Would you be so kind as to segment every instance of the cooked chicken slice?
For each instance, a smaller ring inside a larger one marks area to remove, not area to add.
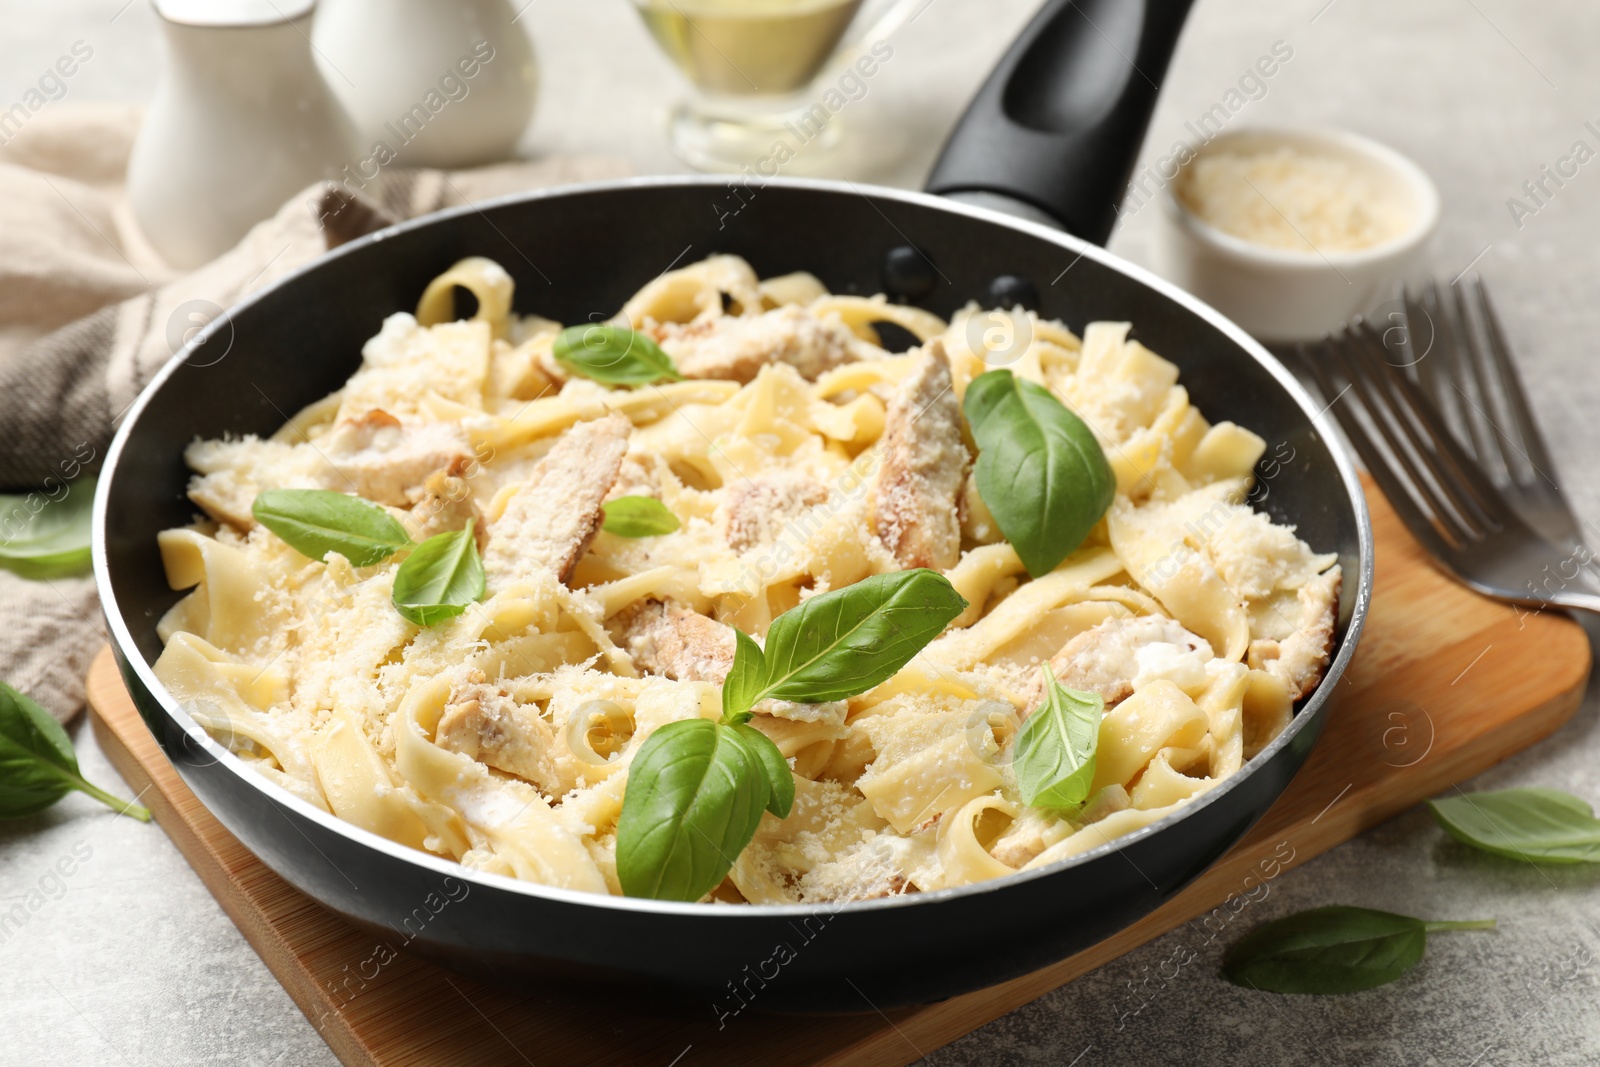
[[[1252,668],[1264,670],[1284,683],[1292,700],[1298,700],[1313,690],[1320,681],[1330,661],[1332,651],[1342,576],[1339,567],[1335,566],[1303,585],[1298,592],[1299,613],[1294,632],[1282,640],[1258,639],[1250,644],[1247,661]]]
[[[482,671],[470,671],[464,684],[454,687],[435,730],[435,744],[467,756],[493,768],[523,778],[552,796],[561,794],[560,781],[552,754],[553,732],[535,707],[517,703],[508,692],[488,682]]]
[[[465,432],[455,424],[405,424],[385,410],[374,408],[358,418],[339,423],[309,446],[305,441],[264,440],[252,437],[233,441],[197,441],[185,451],[185,460],[198,472],[189,489],[190,498],[216,520],[247,530],[256,525],[251,511],[255,496],[268,487],[321,488],[360,495],[377,503],[408,508],[424,493],[423,484],[429,476],[443,469],[459,475],[475,460]]]
[[[632,656],[635,666],[644,673],[664,676],[679,681],[703,681],[721,684],[731,668],[736,648],[732,628],[679,605],[650,600],[636,607],[623,627],[622,642]],[[844,701],[814,704],[768,698],[757,703],[753,711],[787,723],[807,723],[830,722],[842,728],[848,707]]]
[[[566,431],[509,499],[499,519],[491,525],[484,564],[491,584],[541,567],[554,571],[563,583],[569,579],[578,561],[598,532],[603,518],[602,505],[618,475],[627,447],[631,424],[625,416],[617,414],[578,424]]]
[[[888,406],[882,439],[883,457],[875,495],[875,518],[878,537],[904,568],[928,567],[943,571],[955,565],[960,555],[961,524],[958,503],[970,459],[962,441],[960,407],[953,389],[949,363],[941,341],[935,340],[928,345]]]
[[[1058,821],[1035,809],[1028,808],[995,838],[989,849],[994,858],[1012,868],[1020,869],[1045,849],[1065,835]]]
[[[723,506],[722,526],[726,542],[736,552],[744,552],[752,548],[776,542],[786,526],[809,508],[825,502],[829,495],[826,487],[806,475],[797,472],[775,471],[729,483]]]
[[[439,470],[464,470],[475,456],[463,428],[455,423],[425,423],[406,425],[383,409],[372,409],[358,418],[338,423],[316,442],[317,451],[334,467],[323,475],[327,489],[355,492],[374,502],[399,507],[411,506],[428,476]]]
[[[624,642],[640,671],[682,681],[722,682],[732,666],[735,644],[732,628],[683,607],[651,600],[641,606],[624,627]]]
[[[1075,690],[1100,694],[1108,710],[1129,696],[1146,681],[1164,677],[1187,691],[1206,685],[1205,665],[1214,657],[1208,641],[1192,633],[1175,620],[1162,616],[1111,618],[1069,640],[1049,663],[1059,684]]]
[[[702,317],[686,324],[670,323],[656,325],[652,333],[685,377],[751,382],[764,365],[780,362],[790,364],[809,382],[837,366],[860,359],[860,343],[847,327],[834,319],[821,319],[802,307],[788,305],[756,315],[736,317]]]
[[[441,470],[435,472],[424,481],[421,496],[410,510],[409,534],[419,542],[438,534],[462,529],[469,520],[474,522],[474,536],[481,553],[488,545],[488,531],[481,512],[472,498],[470,487],[459,471]]]

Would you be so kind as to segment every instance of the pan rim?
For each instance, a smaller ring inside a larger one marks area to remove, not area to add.
[[[97,588],[115,651],[170,720],[213,760],[269,800],[341,837],[384,854],[387,858],[486,888],[551,902],[695,919],[771,919],[937,905],[950,900],[1012,888],[1102,859],[1174,827],[1224,797],[1291,743],[1317,716],[1347,668],[1364,628],[1371,598],[1374,564],[1371,519],[1357,470],[1328,413],[1277,358],[1220,312],[1142,267],[1068,233],[996,211],[921,192],[868,184],[807,178],[771,178],[759,187],[877,198],[947,212],[1014,230],[1059,246],[1120,273],[1204,320],[1266,370],[1298,407],[1327,446],[1356,519],[1358,579],[1351,615],[1339,648],[1314,692],[1277,738],[1219,786],[1144,827],[1047,866],[947,889],[840,903],[723,906],[628,897],[559,888],[468,868],[457,862],[406,847],[317,808],[250,769],[204,730],[165,689],[138,648],[111,585],[106,545],[107,508],[119,461],[142,414],[163,386],[213,334],[256,303],[329,262],[410,231],[514,203],[667,187],[727,187],[728,178],[712,175],[654,175],[571,184],[514,193],[400,222],[331,250],[242,299],[195,336],[154,375],[127,411],[106,455],[94,501],[92,554]]]

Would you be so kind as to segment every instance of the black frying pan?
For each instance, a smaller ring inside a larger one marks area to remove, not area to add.
[[[936,999],[1017,976],[1095,943],[1151,911],[1220,856],[1281,794],[1319,734],[1328,697],[1349,660],[1365,614],[1371,580],[1371,536],[1360,486],[1325,417],[1277,361],[1211,308],[1087,242],[1048,227],[926,195],[824,182],[778,181],[745,191],[747,204],[735,218],[718,218],[727,187],[719,178],[666,178],[606,183],[517,196],[400,225],[348,245],[246,300],[180,352],[132,407],[107,456],[96,505],[95,569],[122,673],[145,720],[189,786],[232,832],[288,882],[385,939],[455,968],[576,988],[632,981],[671,986],[715,1001],[755,972],[770,974],[777,945],[795,950],[775,980],[762,979],[754,1005],[762,1009],[855,1011]],[[517,278],[517,309],[575,323],[611,314],[659,270],[716,252],[744,255],[762,276],[807,269],[838,292],[871,294],[889,287],[944,316],[972,299],[988,302],[995,278],[1078,330],[1091,319],[1129,319],[1139,340],[1178,365],[1194,401],[1213,421],[1231,419],[1260,433],[1279,457],[1292,452],[1260,506],[1319,549],[1338,551],[1346,577],[1335,661],[1283,734],[1240,773],[1175,816],[1054,867],[962,888],[831,907],[705,906],[587,895],[479,874],[390,842],[308,807],[241,766],[171,699],[150,670],[161,649],[154,623],[179,595],[166,587],[155,535],[192,519],[181,452],[194,438],[273,431],[301,406],[341,386],[387,313],[412,307],[428,281],[464,255],[494,256]],[[934,173],[933,188],[1005,197],[1103,240],[1155,96],[1154,85],[1118,66],[1131,57],[1149,78],[1160,78],[1186,6],[1059,0],[1046,6],[979,96]],[[909,243],[935,268],[906,270]],[[1061,77],[1049,57],[1073,59]]]

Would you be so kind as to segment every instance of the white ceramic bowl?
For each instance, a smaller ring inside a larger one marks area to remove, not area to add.
[[[1331,129],[1254,127],[1222,132],[1197,151],[1184,168],[1219,148],[1252,151],[1280,146],[1343,160],[1369,175],[1393,196],[1407,223],[1401,232],[1383,243],[1356,251],[1301,252],[1258,245],[1215,228],[1189,211],[1175,195],[1184,178],[1182,169],[1164,191],[1158,248],[1158,271],[1227,315],[1259,339],[1268,342],[1289,342],[1319,338],[1359,314],[1365,315],[1392,296],[1398,283],[1419,278],[1426,272],[1428,245],[1438,221],[1441,205],[1435,184],[1415,163],[1386,146],[1355,134]]]

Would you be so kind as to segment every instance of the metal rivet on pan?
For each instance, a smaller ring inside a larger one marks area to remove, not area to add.
[[[988,307],[1007,309],[1018,306],[1037,312],[1040,306],[1039,294],[1035,285],[1026,278],[1009,274],[996,277],[988,284]]]
[[[892,297],[912,301],[919,299],[932,291],[937,275],[934,265],[922,252],[909,244],[892,248],[884,255],[883,276],[885,292]]]

